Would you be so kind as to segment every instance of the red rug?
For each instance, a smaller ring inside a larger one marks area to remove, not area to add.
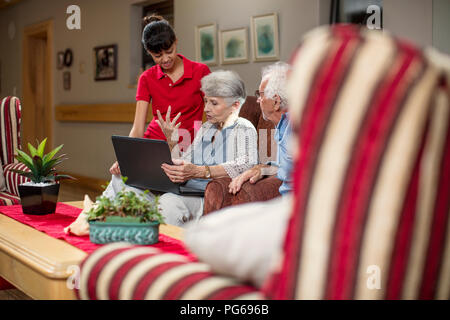
[[[4,206],[0,206],[0,212],[5,215],[15,220],[45,233],[54,238],[63,240],[80,249],[87,253],[91,253],[102,245],[91,243],[88,236],[81,236],[83,237],[65,234],[63,229],[72,223],[77,218],[81,211],[81,209],[58,202],[55,214],[52,214],[40,216],[23,214],[21,205]],[[160,234],[158,243],[150,246],[160,249],[166,252],[181,254],[187,257],[191,260],[196,260],[195,256],[189,252],[182,242],[166,235]]]

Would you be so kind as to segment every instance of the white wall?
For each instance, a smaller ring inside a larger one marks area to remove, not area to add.
[[[432,46],[432,21],[433,17],[432,12],[432,8],[433,0],[383,0],[383,19],[384,29],[389,31],[396,35],[407,39],[421,46]]]
[[[433,23],[432,27],[433,33],[433,46],[445,53],[450,54],[450,0],[433,0]]]
[[[273,62],[252,62],[252,48],[250,32],[250,17],[252,16],[275,12],[278,12],[279,28],[280,56],[281,61],[287,61],[303,34],[319,24],[319,2],[315,0],[225,0],[175,0],[175,27],[179,42],[179,48],[182,54],[191,59],[195,59],[195,34],[194,30],[196,26],[216,22],[218,30],[224,30],[242,27],[247,27],[249,31],[250,62],[245,64],[222,65],[211,67],[211,70],[223,69],[234,70],[241,76],[245,83],[248,94],[253,95],[259,84],[261,68]]]

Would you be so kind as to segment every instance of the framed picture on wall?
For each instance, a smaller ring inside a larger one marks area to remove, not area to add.
[[[70,71],[64,71],[63,74],[63,84],[64,90],[70,90],[71,88],[71,75]]]
[[[117,58],[118,54],[118,50],[117,45],[113,44],[115,45],[102,46],[94,48],[94,67],[95,81],[110,80],[117,80],[117,68],[118,62]]]
[[[248,29],[245,27],[241,28],[229,30],[221,30],[219,39],[220,47],[220,55],[222,64],[226,64],[245,63],[249,61],[248,54]]]
[[[345,23],[357,24],[366,27],[371,30],[379,30],[383,29],[383,11],[382,0],[331,0],[330,24]]]
[[[64,65],[64,51],[59,51],[57,54],[57,69],[59,70],[63,69]]]
[[[218,61],[217,46],[217,32],[216,23],[202,25],[195,27],[195,36],[196,56],[196,60],[209,66],[217,65]]]
[[[251,17],[251,33],[252,37],[253,55],[254,61],[276,61],[280,59],[279,48],[278,23],[277,13],[273,13],[269,14],[256,16]]]

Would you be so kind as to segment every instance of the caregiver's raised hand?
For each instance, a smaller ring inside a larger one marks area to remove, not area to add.
[[[181,112],[177,114],[177,116],[172,120],[170,120],[171,106],[169,106],[166,115],[166,119],[164,120],[159,110],[157,110],[158,121],[157,119],[156,121],[157,123],[160,127],[166,138],[170,146],[172,142],[176,144],[179,140],[178,129],[180,127],[181,123],[180,121],[177,125],[176,122],[179,118],[181,114]]]

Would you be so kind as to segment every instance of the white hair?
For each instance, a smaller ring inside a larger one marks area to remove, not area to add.
[[[209,74],[201,79],[201,91],[207,96],[217,97],[221,97],[225,99],[227,106],[231,106],[234,102],[238,101],[241,107],[246,100],[246,94],[245,87],[244,83],[236,72],[230,71],[219,70]]]
[[[267,66],[262,69],[262,82],[267,80],[267,84],[264,90],[264,95],[269,98],[274,98],[277,94],[280,98],[280,106],[283,110],[287,108],[287,92],[286,88],[287,82],[287,74],[291,67],[290,65],[284,62],[279,62]]]

